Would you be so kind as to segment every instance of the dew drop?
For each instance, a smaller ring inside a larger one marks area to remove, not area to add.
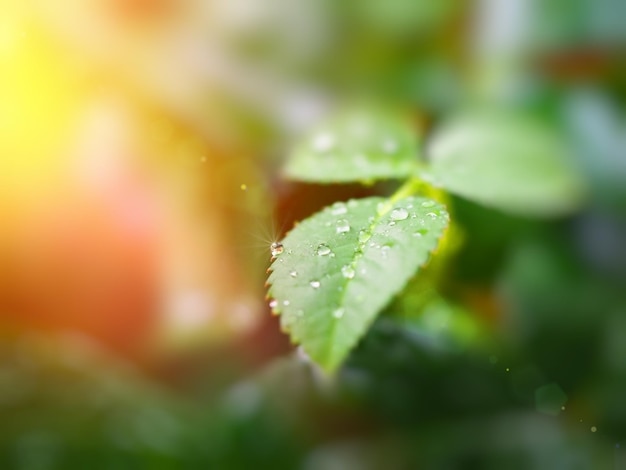
[[[289,272],[289,275],[293,278],[297,277],[297,271],[293,270]]]
[[[437,214],[433,212],[430,212],[426,214],[426,216],[432,219],[436,219],[437,218]]]
[[[388,253],[389,253],[390,247],[389,245],[383,245],[381,249],[381,254],[383,257],[387,257]]]
[[[336,233],[340,234],[349,232],[351,227],[347,219],[341,219],[336,222]]]
[[[329,246],[323,243],[317,246],[317,255],[320,256],[325,256],[330,254],[331,252],[331,250]]]
[[[396,222],[392,220],[392,222],[391,220],[388,224],[389,226],[393,226],[396,225]]]
[[[326,152],[330,150],[334,147],[335,143],[335,139],[333,135],[327,132],[321,133],[316,135],[313,139],[312,143],[315,150],[319,152]]]
[[[429,208],[435,206],[436,202],[432,200],[429,200],[422,202],[421,206],[424,208]]]
[[[334,309],[333,316],[338,319],[342,318],[345,312],[345,309],[341,308],[339,308],[335,310]]]
[[[284,306],[288,306],[290,303],[290,301],[288,300],[284,300],[283,303]]]
[[[350,279],[354,278],[355,274],[355,271],[353,267],[349,265],[346,265],[342,267],[341,271],[344,278]]]
[[[273,242],[270,246],[270,250],[273,257],[275,257],[283,253],[284,249],[283,244],[279,242]]]
[[[341,202],[339,202],[334,204],[331,208],[331,213],[334,215],[341,215],[346,213],[347,212],[347,208],[345,204]]]
[[[415,237],[421,237],[427,234],[428,232],[428,230],[426,229],[420,229],[413,233],[414,238]]]
[[[274,299],[275,300],[270,301],[269,303],[269,307],[272,309],[276,308],[278,305],[278,301]]]
[[[400,208],[396,208],[392,210],[390,214],[390,218],[395,221],[405,220],[408,216],[409,215],[407,210],[401,207]]]
[[[591,428],[591,432],[595,433],[597,431],[597,427],[596,426],[592,426]]]
[[[310,282],[311,287],[315,289],[317,289],[319,288],[321,284],[320,281],[314,280]]]
[[[360,243],[364,243],[369,239],[371,235],[365,230],[360,230],[358,237],[359,244]]]

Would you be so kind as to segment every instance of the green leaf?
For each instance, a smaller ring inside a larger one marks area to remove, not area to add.
[[[329,183],[364,181],[393,178],[404,178],[411,175],[417,163],[418,145],[416,134],[408,120],[394,114],[379,112],[352,111],[338,115],[321,124],[297,146],[288,159],[285,169],[286,176],[291,179],[310,182]]]
[[[333,204],[297,225],[282,242],[281,253],[276,255],[271,267],[269,296],[273,298],[271,305],[274,313],[281,314],[281,324],[314,360],[327,370],[335,369],[364,334],[379,312],[429,258],[448,224],[449,217],[444,207],[432,200],[419,197],[407,197],[394,202],[383,198],[374,197]]]
[[[446,125],[434,135],[429,148],[430,170],[423,177],[455,194],[485,205],[522,215],[541,216],[559,215],[576,209],[580,204],[584,194],[582,182],[564,145],[554,133],[537,123],[517,116],[492,114],[474,114],[462,116]]]

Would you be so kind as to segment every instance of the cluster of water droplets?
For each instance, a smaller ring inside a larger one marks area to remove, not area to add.
[[[346,203],[340,202],[335,203],[328,209],[331,214],[338,217],[326,223],[327,228],[333,226],[336,235],[347,235],[352,229],[350,221],[340,216],[348,213],[348,210],[359,203],[355,200],[351,200]],[[414,204],[410,203],[404,206],[390,207],[387,202],[379,203],[379,217],[388,212],[387,226],[391,227],[408,219],[414,219],[420,217],[419,212],[414,210]],[[360,229],[357,236],[358,244],[355,250],[357,254],[361,253],[365,246],[379,250],[381,258],[387,258],[393,249],[393,243],[384,243],[372,241],[372,236],[378,230]],[[421,214],[423,226],[428,218],[434,219],[440,217],[449,218],[448,213],[444,210],[437,207],[437,203],[431,199],[416,203],[422,209],[427,209]],[[366,275],[367,271],[363,266],[357,268],[355,261],[342,266],[340,270],[341,276],[347,280]],[[316,257],[334,257],[335,255],[328,243],[319,243],[316,247],[313,243],[310,247]],[[280,308],[290,306],[289,300],[272,300],[269,305],[274,312],[279,312]],[[285,250],[281,242],[273,242],[270,249],[273,259],[282,254]],[[333,318],[339,320],[345,316],[345,308],[339,306],[330,311]],[[318,145],[322,148],[331,148],[335,141],[326,137],[320,138]],[[429,233],[429,229],[425,227],[417,228],[412,234],[413,237],[423,237]],[[318,279],[313,279],[308,282],[311,289],[318,290],[322,287],[322,282]],[[300,309],[295,309],[291,312],[292,321],[304,315],[304,311]],[[287,272],[292,279],[298,277],[298,273],[294,268]],[[375,216],[369,216],[368,222],[372,227],[375,222]],[[344,290],[345,285],[341,285],[336,288],[340,292]],[[388,229],[380,233],[389,235]],[[362,295],[358,300],[363,301]]]

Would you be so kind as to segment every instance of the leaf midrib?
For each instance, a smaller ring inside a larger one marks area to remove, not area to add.
[[[364,249],[367,243],[371,239],[374,230],[385,215],[389,213],[394,205],[397,201],[394,197],[387,200],[383,199],[375,205],[376,213],[374,220],[366,229],[361,229],[358,231],[365,230],[369,236],[362,242],[360,242],[357,235],[357,245],[358,249],[354,258],[349,265],[356,270],[356,264],[364,255]],[[334,309],[331,313],[332,319],[331,329],[329,335],[329,340],[323,357],[328,358],[335,343],[335,336],[340,319],[334,317]],[[347,288],[355,278],[344,278],[343,289],[339,298],[339,302],[337,308],[343,308],[348,289]],[[383,209],[379,211],[378,206],[381,202],[384,204]],[[339,268],[343,278],[341,271],[343,266]]]

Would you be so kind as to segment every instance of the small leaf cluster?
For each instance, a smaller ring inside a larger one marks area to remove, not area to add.
[[[328,371],[335,370],[364,335],[377,316],[389,302],[427,262],[440,244],[451,220],[448,209],[443,203],[430,197],[436,187],[443,194],[450,193],[490,207],[520,215],[545,217],[564,214],[577,208],[583,199],[583,185],[570,160],[567,148],[554,132],[538,123],[514,114],[498,112],[470,112],[453,118],[435,128],[426,145],[407,116],[388,112],[359,110],[341,113],[322,123],[297,145],[286,162],[285,175],[291,180],[320,183],[370,182],[386,179],[405,180],[398,190],[388,197],[374,197],[338,202],[300,222],[273,250],[268,282],[271,311],[281,316],[281,325],[314,361]]]

